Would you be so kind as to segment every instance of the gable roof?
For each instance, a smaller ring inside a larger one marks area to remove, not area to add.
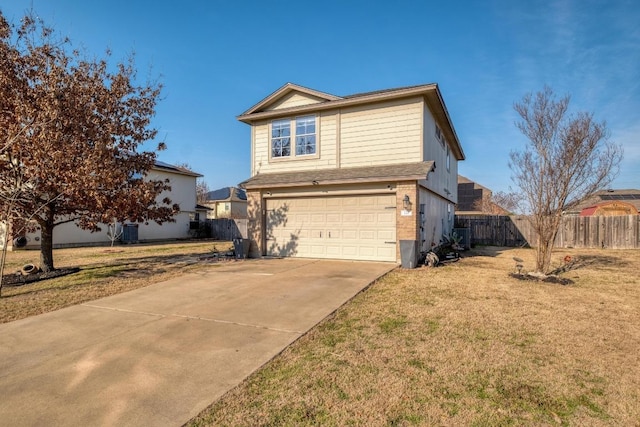
[[[474,189],[478,189],[485,190],[491,192],[493,191],[484,186],[474,181],[473,181],[466,177],[458,174],[458,176],[457,180],[458,184],[473,184]]]
[[[283,86],[237,117],[239,121],[249,124],[262,120],[273,119],[286,116],[323,111],[404,98],[419,96],[423,96],[429,108],[436,118],[452,147],[452,151],[458,160],[464,160],[465,156],[439,89],[438,85],[434,83],[387,89],[350,95],[340,97],[311,89],[291,83],[287,83]],[[271,110],[266,108],[294,92],[317,98],[317,102]]]
[[[206,201],[247,201],[246,193],[243,189],[234,187],[225,187],[206,193]]]
[[[375,166],[333,169],[322,169],[307,171],[259,174],[241,183],[240,186],[246,189],[253,189],[273,187],[293,187],[332,184],[341,184],[407,180],[426,179],[429,172],[435,170],[435,162],[431,161],[422,162]]]
[[[307,95],[311,97],[326,101],[331,101],[340,99],[340,97],[312,89],[292,83],[287,83],[250,108],[239,116],[240,117],[257,113],[263,111],[265,107],[274,103],[278,100],[285,97],[291,93],[296,92]]]

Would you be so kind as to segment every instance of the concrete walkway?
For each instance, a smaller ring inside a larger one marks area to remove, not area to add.
[[[236,385],[377,278],[396,266],[388,263],[290,259],[262,259],[228,263],[219,267],[205,266],[202,271],[126,293],[113,296],[38,316],[0,325],[0,424],[13,426],[54,425],[180,426]]]

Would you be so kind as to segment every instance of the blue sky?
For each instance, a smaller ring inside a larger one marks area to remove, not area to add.
[[[524,145],[523,137],[515,127],[513,104],[526,93],[541,90],[546,83],[559,94],[571,94],[571,110],[593,112],[598,120],[607,120],[612,140],[624,146],[625,156],[614,188],[640,188],[640,3],[636,0],[533,0],[524,2],[507,0],[440,2],[432,1],[368,1],[329,0],[319,1],[115,0],[0,0],[0,9],[9,20],[16,22],[30,7],[51,26],[91,54],[100,56],[108,46],[117,61],[134,51],[140,78],[159,78],[165,88],[153,123],[169,147],[158,158],[168,163],[187,163],[203,176],[211,189],[234,185],[250,176],[250,128],[234,118],[288,81],[337,95],[434,82],[438,83],[467,158],[460,164],[458,172],[496,191],[508,191],[511,184],[507,153]]]

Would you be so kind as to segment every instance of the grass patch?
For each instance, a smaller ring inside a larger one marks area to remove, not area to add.
[[[482,247],[469,253],[459,262],[435,269],[394,270],[369,288],[191,421],[190,425],[207,426],[423,425],[515,426],[560,425],[637,425],[640,419],[640,360],[640,337],[637,327],[640,323],[640,282],[633,266],[640,265],[640,251],[584,250],[554,251],[553,262],[559,265],[566,254],[588,260],[582,268],[565,273],[574,283],[567,286],[518,280],[507,276],[514,268],[513,256],[525,259],[525,270],[534,268],[533,250]]]
[[[56,268],[79,267],[78,273],[17,286],[3,286],[0,302],[0,323],[3,323],[59,309],[65,307],[150,285],[201,268],[203,262],[198,259],[210,255],[215,244],[218,249],[232,247],[229,242],[210,242],[194,241],[151,245],[147,244],[119,246],[114,248],[104,247],[72,248],[53,250]],[[27,263],[38,264],[40,252],[28,250],[7,253],[5,274],[11,274]]]

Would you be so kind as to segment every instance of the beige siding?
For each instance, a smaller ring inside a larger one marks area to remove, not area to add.
[[[452,231],[454,216],[453,205],[448,201],[430,192],[423,188],[419,189],[419,203],[415,210],[419,213],[420,240],[419,244],[420,250],[429,250],[434,246],[439,244],[443,234],[448,234]],[[420,205],[425,205],[422,211]]]
[[[261,173],[269,173],[332,168],[336,167],[336,145],[337,120],[335,113],[317,115],[317,134],[316,141],[318,152],[318,156],[302,156],[298,157],[294,156],[284,159],[270,159],[270,122],[260,124],[255,126],[255,153],[253,169],[254,174]]]
[[[309,95],[306,95],[294,92],[280,99],[274,103],[269,106],[266,110],[275,110],[306,105],[318,103],[324,101],[319,98],[313,97]]]
[[[270,129],[269,123],[263,123],[254,125],[254,143],[255,151],[253,161],[254,162],[252,170],[254,175],[260,173],[266,173],[269,169],[269,127]]]
[[[422,148],[421,143],[422,107],[423,103],[421,97],[408,100],[403,100],[345,110],[341,113],[340,157],[341,167],[348,167],[366,166],[384,164],[413,162],[421,160]]]
[[[442,144],[436,137],[436,124],[432,114],[425,104],[423,117],[424,133],[424,156],[423,160],[431,160],[435,161],[436,167],[435,171],[429,174],[428,180],[420,182],[430,190],[447,199],[451,200],[453,203],[457,203],[457,161],[454,155],[450,151],[450,167],[447,171],[446,164],[446,159],[447,147]]]

